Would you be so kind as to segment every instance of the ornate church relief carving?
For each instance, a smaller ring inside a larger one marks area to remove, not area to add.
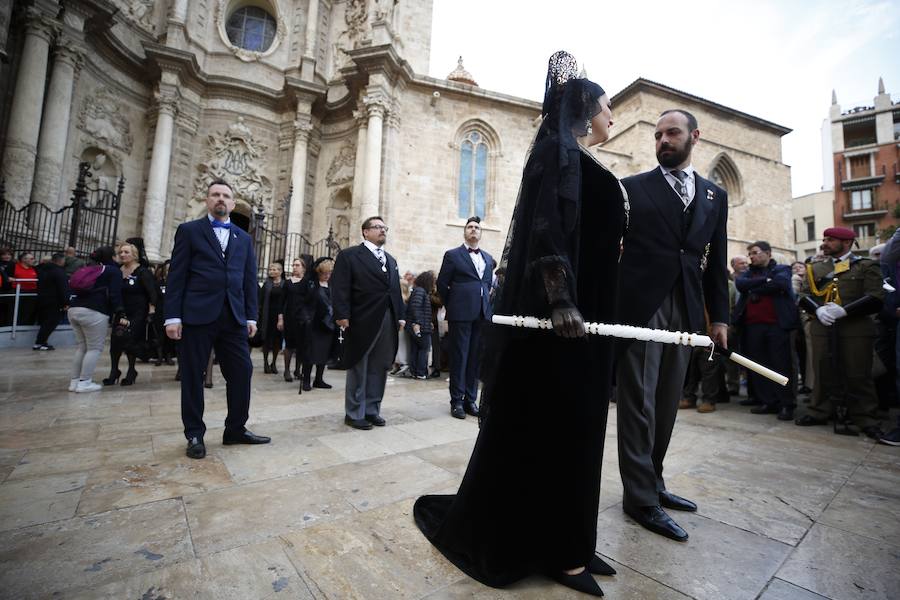
[[[351,182],[354,178],[355,166],[355,156],[356,152],[354,143],[350,139],[346,139],[343,143],[338,152],[332,160],[326,174],[326,181],[329,186],[339,185]]]
[[[77,117],[77,126],[101,145],[108,145],[130,154],[133,143],[129,121],[123,113],[122,108],[121,98],[108,88],[100,88],[97,92],[85,98]]]
[[[345,52],[355,49],[365,40],[370,38],[370,27],[367,0],[349,0],[346,5],[344,17],[346,28],[339,36],[334,48],[335,69],[338,70],[346,66],[350,61],[349,55]]]
[[[155,0],[113,0],[113,3],[119,8],[119,12],[130,22],[151,33],[156,33],[156,25],[153,21],[153,15]]]
[[[233,187],[236,198],[242,199],[253,207],[271,205],[273,196],[273,186],[271,180],[263,174],[262,160],[269,147],[256,141],[250,128],[245,125],[243,117],[238,117],[237,121],[216,136],[208,136],[207,143],[206,160],[197,165],[197,175],[195,179],[192,205],[200,204],[204,202],[209,181],[216,178],[223,178]]]
[[[398,0],[376,0],[375,20],[391,22],[393,18],[395,7],[398,3]]]

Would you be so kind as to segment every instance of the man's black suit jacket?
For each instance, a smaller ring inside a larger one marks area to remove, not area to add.
[[[349,319],[350,327],[344,334],[344,364],[349,368],[356,364],[364,355],[380,332],[385,311],[390,310],[394,321],[402,319],[404,313],[399,281],[399,272],[396,260],[385,251],[387,273],[383,271],[381,263],[364,244],[342,250],[338,255],[329,284],[332,295],[332,302],[335,321]]]
[[[677,282],[682,279],[690,331],[705,331],[704,299],[710,322],[729,323],[728,281],[726,261],[727,247],[726,227],[728,207],[727,192],[695,173],[695,188],[693,216],[689,230],[685,233],[682,228],[683,203],[658,168],[621,180],[628,193],[630,208],[630,224],[624,240],[624,249],[619,268],[618,318],[621,323],[645,327]],[[706,263],[705,271],[701,269],[701,261]]]

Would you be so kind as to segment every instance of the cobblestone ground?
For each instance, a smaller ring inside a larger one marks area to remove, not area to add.
[[[263,375],[257,352],[249,429],[274,438],[270,446],[222,446],[220,442],[225,411],[223,379],[218,372],[207,396],[208,458],[200,461],[185,458],[174,367],[141,365],[136,385],[89,394],[66,393],[71,348],[54,351],[0,350],[0,598],[242,599],[255,598],[517,598],[538,599],[574,597],[572,592],[536,576],[505,590],[493,590],[469,580],[426,543],[410,517],[413,500],[422,493],[456,491],[478,430],[475,421],[450,418],[444,380],[390,379],[383,407],[388,426],[360,432],[343,425],[343,372],[331,371],[325,377],[335,388],[301,394],[280,375]],[[711,414],[681,411],[665,468],[670,490],[699,502],[697,515],[674,514],[691,535],[687,544],[672,542],[643,530],[623,514],[616,452],[614,404],[611,409],[602,480],[598,549],[618,570],[618,576],[597,578],[609,599],[897,599],[900,592],[900,449],[835,435],[823,427],[801,429],[730,403]],[[109,363],[100,361],[97,380],[105,375]]]

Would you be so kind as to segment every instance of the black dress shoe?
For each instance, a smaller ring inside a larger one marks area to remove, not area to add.
[[[604,595],[602,590],[591,575],[587,568],[577,575],[570,575],[562,572],[549,574],[551,578],[562,585],[571,589],[597,597],[601,597]]]
[[[807,414],[800,417],[795,420],[795,425],[807,427],[805,426],[828,425],[828,419],[818,419]]]
[[[777,419],[783,421],[792,421],[794,418],[794,409],[791,407],[782,407],[777,415]]]
[[[475,403],[466,403],[463,408],[465,413],[471,416],[475,416],[475,417],[479,416],[479,410]]]
[[[803,394],[811,394],[813,390],[807,386],[805,385],[803,386],[802,386],[798,389],[798,393]]]
[[[660,505],[666,508],[671,509],[692,512],[696,512],[698,506],[693,502],[665,490],[659,493]]]
[[[372,423],[365,419],[353,419],[346,414],[344,420],[345,424],[357,429],[364,430],[371,430],[373,427]]]
[[[440,371],[434,370],[433,369],[429,375],[429,378],[439,378],[442,376],[441,375]]]
[[[862,428],[862,433],[868,437],[877,441],[881,439],[884,435],[884,432],[877,426],[870,426]]]
[[[756,406],[761,405],[761,402],[753,398],[747,398],[747,399],[739,401],[738,404],[742,406]]]
[[[333,386],[327,383],[322,380],[318,380],[313,382],[312,387],[322,389],[332,389]]]
[[[587,569],[590,573],[605,576],[611,576],[616,574],[615,569],[608,564],[596,554],[591,559],[587,567]]]
[[[779,412],[778,406],[770,405],[764,405],[757,406],[751,409],[750,412],[752,414],[775,414]]]
[[[202,438],[193,437],[189,439],[186,451],[186,456],[193,459],[203,459],[206,455],[206,449]]]
[[[659,506],[635,506],[623,505],[624,512],[636,522],[645,528],[653,532],[677,541],[687,541],[689,535]]]
[[[312,385],[308,382],[304,382],[301,387],[302,392],[303,391],[307,391],[307,392],[312,390]]]
[[[451,405],[451,409],[450,413],[454,418],[461,419],[466,419],[466,413],[461,405]]]
[[[375,426],[382,427],[386,425],[385,419],[379,415],[366,415],[365,420]]]
[[[248,430],[241,433],[233,433],[225,431],[223,435],[223,445],[248,444],[266,444],[270,442],[272,438],[265,436],[261,436],[254,434]]]

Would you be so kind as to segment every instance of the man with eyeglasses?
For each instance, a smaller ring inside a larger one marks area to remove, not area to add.
[[[397,352],[403,307],[396,260],[383,249],[387,236],[388,229],[380,215],[366,218],[361,227],[364,240],[360,245],[341,251],[337,256],[330,282],[335,323],[340,327],[344,353],[344,363],[347,368],[345,395],[345,423],[353,428],[367,430],[386,424],[379,412],[385,388],[388,370]]]

